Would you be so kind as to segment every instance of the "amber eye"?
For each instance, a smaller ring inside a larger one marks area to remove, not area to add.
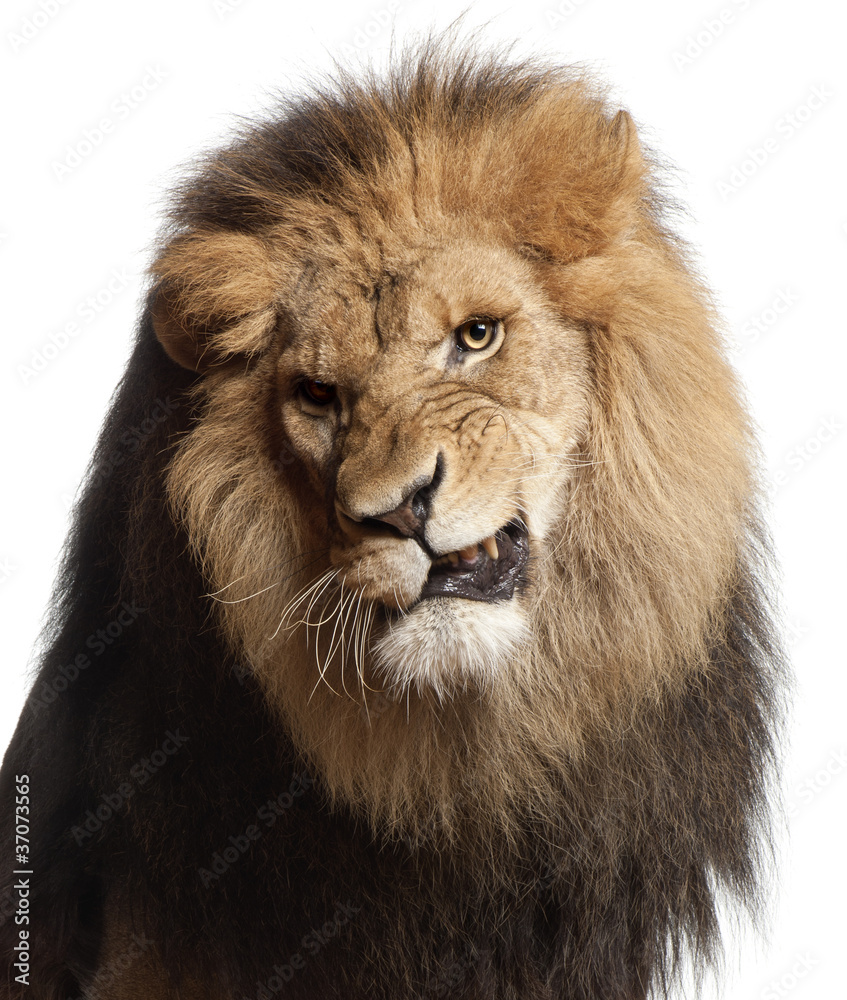
[[[325,406],[333,402],[336,397],[336,387],[318,380],[304,380],[300,385],[300,390],[303,396],[310,402],[319,406]]]
[[[475,319],[467,321],[455,329],[457,347],[462,350],[478,351],[487,348],[494,341],[498,334],[500,325],[497,320],[487,319]]]

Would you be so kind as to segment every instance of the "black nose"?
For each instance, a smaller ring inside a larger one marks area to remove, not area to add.
[[[423,542],[426,522],[429,515],[432,499],[440,484],[443,477],[443,459],[440,452],[432,475],[420,478],[410,485],[401,503],[391,510],[365,518],[363,523],[378,521],[394,527],[405,537],[414,537]]]

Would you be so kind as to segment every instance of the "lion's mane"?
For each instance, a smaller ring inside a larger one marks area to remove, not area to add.
[[[114,926],[150,936],[136,967],[205,996],[254,996],[278,967],[295,968],[281,995],[295,997],[514,997],[634,1000],[668,984],[686,944],[702,959],[716,954],[716,892],[755,904],[766,826],[781,667],[767,600],[768,550],[759,522],[754,442],[734,375],[723,357],[716,316],[683,245],[672,236],[655,166],[625,115],[613,116],[602,93],[580,74],[430,45],[399,63],[387,81],[346,77],[251,127],[201,165],[178,191],[135,349],[99,441],[66,552],[43,663],[3,767],[3,801],[10,801],[14,774],[28,773],[33,789],[33,992],[6,994],[57,999],[103,988],[104,967],[120,949]],[[484,683],[383,692],[375,668],[345,697],[316,681],[315,655],[298,635],[278,631],[281,609],[308,583],[322,528],[306,484],[275,423],[272,343],[295,318],[315,272],[360,281],[400,260],[410,232],[442,233],[446,220],[520,256],[527,274],[586,343],[590,388],[573,473],[556,499],[554,528],[531,560],[531,635],[507,669]],[[242,852],[238,846],[268,801],[285,802]],[[312,952],[303,943],[335,915],[334,936]],[[99,653],[89,639],[115,621],[123,623]],[[0,928],[3,955],[10,955],[16,929],[8,918]],[[137,765],[158,750],[160,763],[141,781]],[[238,857],[218,872],[212,860],[234,845]]]

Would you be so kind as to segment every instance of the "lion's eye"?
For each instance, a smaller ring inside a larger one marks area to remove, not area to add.
[[[457,347],[464,351],[478,351],[487,348],[498,336],[500,325],[496,319],[470,319],[455,329]]]
[[[304,380],[299,387],[301,393],[304,399],[317,406],[327,406],[335,400],[336,396],[336,387],[318,380]]]

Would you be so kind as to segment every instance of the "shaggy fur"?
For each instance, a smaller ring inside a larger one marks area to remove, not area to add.
[[[107,420],[67,550],[47,654],[4,765],[2,788],[9,802],[15,772],[32,776],[35,872],[31,991],[17,991],[10,970],[7,996],[389,998],[635,1000],[666,988],[687,945],[699,961],[717,954],[716,891],[755,905],[780,673],[763,587],[768,557],[758,527],[753,438],[707,295],[666,223],[655,170],[625,112],[614,114],[595,85],[572,71],[482,57],[435,42],[400,61],[386,80],[341,78],[333,87],[288,105],[207,160],[178,191],[133,357]],[[416,602],[434,556],[472,545],[518,519],[529,532],[530,562],[513,598],[489,604],[446,597]],[[41,695],[127,601],[135,616],[56,698]],[[377,520],[424,482],[427,496],[426,546]],[[491,348],[457,352],[455,330],[478,317],[500,321]],[[304,379],[337,387],[328,407],[303,394]],[[8,920],[0,928],[1,952],[8,957],[17,932]],[[151,425],[129,454],[125,431],[146,421]],[[98,476],[98,465],[117,450],[125,460]]]

